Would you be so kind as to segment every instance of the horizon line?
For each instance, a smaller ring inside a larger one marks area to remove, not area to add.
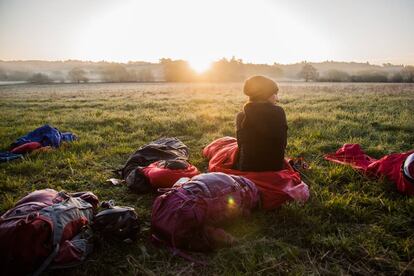
[[[219,61],[223,59],[230,60],[234,58],[237,60],[241,60],[245,64],[268,65],[270,66],[279,65],[285,66],[306,63],[312,63],[316,64],[321,63],[326,63],[330,62],[335,63],[349,63],[366,64],[376,66],[384,67],[385,64],[393,66],[414,66],[414,64],[403,64],[405,63],[398,64],[390,63],[392,62],[373,63],[370,61],[344,61],[334,60],[312,61],[304,60],[291,63],[280,63],[276,62],[272,63],[257,63],[243,60],[242,58],[238,58],[234,56],[232,58],[224,57],[210,61],[213,63]],[[160,60],[164,58],[166,59],[170,59],[174,61],[179,60],[185,61],[190,63],[188,60],[179,58],[174,59],[170,57],[163,57],[159,58],[157,62],[153,61],[141,60],[132,60],[124,61],[104,60],[106,59],[98,60],[94,60],[72,59],[1,59],[0,57],[0,62],[66,62],[71,61],[86,62],[97,63],[101,62],[110,63],[126,64],[135,62],[139,62],[153,64],[160,64]]]

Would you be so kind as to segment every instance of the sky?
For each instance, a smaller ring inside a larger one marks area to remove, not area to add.
[[[0,60],[60,60],[73,59],[98,61],[102,60],[124,62],[131,60],[156,62],[161,58],[185,59],[197,69],[201,70],[214,60],[235,56],[247,62],[272,64],[276,62],[285,64],[303,61],[319,62],[324,60],[369,62],[375,64],[388,63],[414,65],[414,1],[410,0],[226,0],[72,0],[0,0]]]

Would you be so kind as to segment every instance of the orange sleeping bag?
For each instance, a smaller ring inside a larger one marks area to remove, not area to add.
[[[260,192],[261,196],[262,208],[268,210],[278,207],[288,201],[294,200],[304,202],[309,198],[309,190],[308,185],[301,180],[300,174],[295,171],[289,164],[288,162],[285,162],[285,169],[278,171],[254,172],[241,171],[232,169],[237,157],[238,149],[237,140],[232,137],[224,137],[216,140],[204,148],[203,152],[203,156],[210,160],[208,170],[211,172],[221,172],[245,177],[255,183]]]

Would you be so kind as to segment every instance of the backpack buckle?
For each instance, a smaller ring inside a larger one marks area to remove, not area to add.
[[[27,224],[31,222],[38,217],[39,217],[39,212],[33,212],[29,214],[28,214],[25,219],[24,221],[26,225]]]

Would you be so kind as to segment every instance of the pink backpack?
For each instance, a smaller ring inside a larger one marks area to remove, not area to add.
[[[222,173],[204,173],[196,176],[182,183],[179,181],[166,193],[157,197],[153,205],[152,214],[152,238],[156,242],[166,245],[178,253],[183,252],[176,249],[199,251],[204,251],[213,249],[222,245],[229,245],[233,243],[233,238],[223,230],[217,227],[220,223],[227,222],[239,216],[247,215],[258,205],[259,199],[258,191],[255,185],[249,180],[240,176],[229,175]]]
[[[32,192],[17,202],[15,206],[0,217],[0,260],[3,271],[6,275],[16,275],[32,273],[39,274],[48,267],[66,267],[78,264],[91,252],[90,234],[84,228],[92,221],[94,209],[98,206],[98,198],[93,194],[89,192],[70,194],[49,189],[45,189]]]

